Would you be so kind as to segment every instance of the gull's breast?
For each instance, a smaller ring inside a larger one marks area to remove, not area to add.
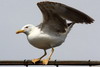
[[[33,34],[29,35],[28,38],[29,43],[33,46],[40,49],[47,49],[61,45],[64,41],[66,36],[54,36],[47,34],[43,33],[45,34],[36,34],[38,35]]]

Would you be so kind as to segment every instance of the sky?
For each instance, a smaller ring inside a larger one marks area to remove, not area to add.
[[[0,60],[22,60],[27,59],[29,60],[40,57],[42,54],[43,56],[43,50],[38,49],[30,45],[28,42],[25,34],[18,34],[17,36],[16,31],[20,29],[25,25],[28,24],[32,24],[36,26],[37,25],[42,22],[42,16],[41,12],[37,6],[36,3],[44,0],[0,0]],[[78,24],[74,25],[74,26],[68,35],[65,42],[60,46],[55,48],[55,52],[54,53],[51,60],[98,60],[99,62],[100,58],[100,25],[100,0],[50,0],[48,1],[53,1],[62,3],[77,9],[87,14],[93,18],[95,20],[94,23],[90,24]],[[48,52],[47,58],[50,53],[51,50],[50,49],[46,52]]]

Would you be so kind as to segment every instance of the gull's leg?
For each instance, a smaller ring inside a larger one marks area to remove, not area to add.
[[[39,58],[35,59],[32,60],[32,61],[34,64],[39,61],[45,56],[47,55],[46,50],[44,50],[44,55]]]
[[[50,55],[48,58],[49,59],[46,59],[42,60],[43,64],[47,65],[49,60],[50,60],[52,55],[54,51],[54,49],[53,47]]]

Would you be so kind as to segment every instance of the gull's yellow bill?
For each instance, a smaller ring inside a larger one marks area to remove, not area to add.
[[[20,30],[16,31],[16,34],[23,33],[25,31],[23,30]]]

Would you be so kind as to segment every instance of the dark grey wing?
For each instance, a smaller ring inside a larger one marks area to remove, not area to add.
[[[94,19],[93,19],[84,13],[78,10],[63,4],[54,2],[45,1],[43,2],[38,3],[38,5],[43,13],[43,14],[47,15],[49,15],[44,12],[46,12],[45,9],[48,11],[53,11],[51,12],[55,13],[64,19],[65,19],[78,23],[84,23],[88,24],[93,23]],[[45,8],[40,8],[43,7]],[[47,19],[49,18],[44,18]]]
[[[66,23],[66,20],[65,20],[59,16],[59,15],[50,10],[49,9],[47,5],[49,5],[50,2],[41,2],[37,4],[41,11],[42,11],[43,17],[44,19],[43,19],[43,23],[42,23],[39,26],[41,28],[41,30],[43,30],[43,31],[48,31],[49,30],[49,32],[61,32],[61,33],[66,32],[65,28],[67,28],[67,23]],[[52,3],[51,6],[52,6]],[[46,4],[48,4],[46,5]]]
[[[44,22],[39,25],[41,29],[41,30],[46,31],[50,30],[48,31],[50,32],[66,32],[66,30],[65,29],[70,27],[71,28],[74,24],[75,23],[84,23],[88,24],[93,23],[94,20],[90,17],[82,12],[73,8],[63,4],[54,2],[44,1],[45,2],[41,2],[37,3],[37,4],[41,11],[43,15],[43,19],[44,17],[43,21]],[[66,23],[66,19],[72,21],[72,24],[70,24]]]

